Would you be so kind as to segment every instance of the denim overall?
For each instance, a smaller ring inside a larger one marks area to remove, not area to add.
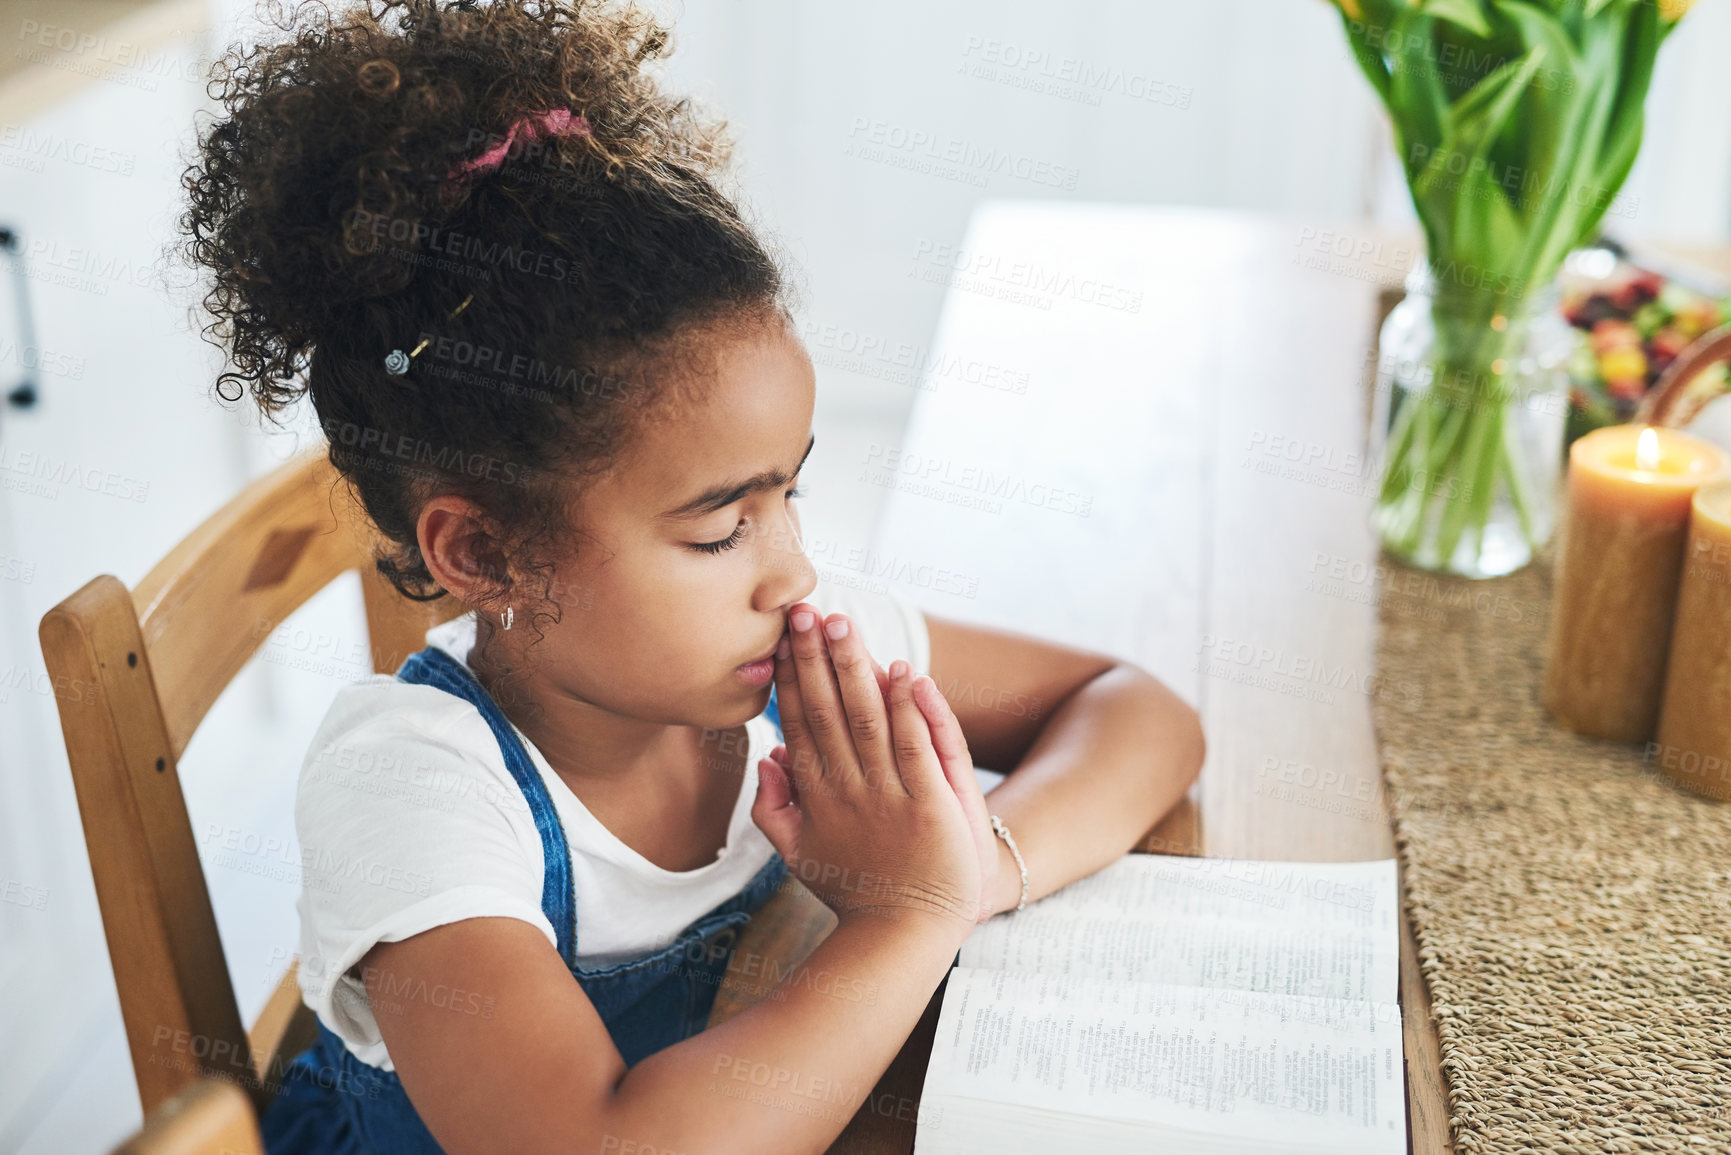
[[[592,971],[577,966],[577,917],[568,844],[549,793],[518,737],[495,703],[463,665],[430,645],[409,658],[396,675],[402,681],[435,686],[474,703],[494,732],[512,776],[524,794],[541,837],[545,866],[541,908],[555,930],[560,956],[595,1007],[627,1065],[703,1030],[739,930],[784,881],[787,867],[777,853],[741,891],[689,925],[669,947],[641,958]],[[362,1062],[320,1021],[317,1041],[284,1068],[281,1090],[261,1122],[268,1155],[422,1154],[442,1152],[411,1104],[397,1075]],[[773,690],[765,712],[780,733],[778,709]]]

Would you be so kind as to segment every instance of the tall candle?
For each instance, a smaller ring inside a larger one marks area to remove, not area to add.
[[[1656,742],[1648,745],[1646,763],[1688,788],[1722,800],[1731,800],[1731,480],[1704,485],[1694,496]]]
[[[1542,704],[1562,723],[1590,737],[1643,742],[1655,734],[1692,498],[1701,484],[1727,474],[1727,456],[1710,443],[1672,429],[1624,425],[1600,429],[1581,437],[1571,446],[1568,479],[1568,506],[1556,576],[1550,639],[1541,695]]]

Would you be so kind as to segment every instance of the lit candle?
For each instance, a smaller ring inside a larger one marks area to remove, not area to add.
[[[1727,473],[1728,459],[1715,445],[1673,429],[1625,425],[1600,429],[1579,438],[1570,449],[1568,507],[1558,558],[1549,647],[1540,701],[1560,722],[1585,735],[1623,741],[1645,741],[1655,734],[1692,498],[1700,485]]]
[[[1656,741],[1648,745],[1646,763],[1689,789],[1723,800],[1731,800],[1731,480],[1705,485],[1694,494],[1686,551]]]

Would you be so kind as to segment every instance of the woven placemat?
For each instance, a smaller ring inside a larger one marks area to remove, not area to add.
[[[1385,561],[1379,584],[1378,673],[1383,684],[1417,687],[1419,692],[1373,696],[1373,709],[1411,919],[1438,1026],[1456,1152],[1731,1151],[1731,805],[1691,795],[1644,767],[1642,747],[1583,739],[1552,723],[1537,700],[1550,607],[1551,560],[1544,557],[1516,575],[1478,583],[1440,578]]]

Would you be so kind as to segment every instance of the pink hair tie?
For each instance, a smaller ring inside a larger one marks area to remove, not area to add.
[[[476,157],[453,166],[447,174],[447,179],[455,179],[474,172],[490,171],[499,167],[506,158],[520,129],[531,140],[564,135],[589,135],[592,127],[583,115],[573,116],[568,109],[558,108],[521,117],[508,128],[503,140]]]

